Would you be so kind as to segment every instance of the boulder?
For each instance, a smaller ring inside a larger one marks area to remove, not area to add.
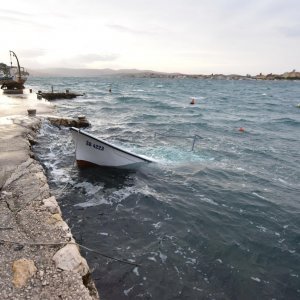
[[[77,273],[78,273],[82,276],[84,276],[89,273],[89,268],[85,259],[81,256],[77,246],[74,244],[68,244],[62,248],[58,251],[56,253],[53,257],[53,261],[55,262],[57,268],[67,271],[71,271]]]
[[[84,127],[89,127],[90,125],[89,121],[84,117],[86,116],[78,116],[78,118],[71,118],[53,117],[48,117],[49,122],[53,125],[59,127],[63,126],[66,127],[75,127],[79,128]]]

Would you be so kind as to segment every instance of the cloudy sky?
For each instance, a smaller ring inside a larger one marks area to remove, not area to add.
[[[62,67],[81,68],[108,68],[119,69],[128,68],[147,69],[159,71],[206,74],[213,73],[237,73],[241,74],[280,73],[294,69],[300,70],[300,0],[126,0],[18,0],[8,1],[0,0],[6,5],[0,5],[0,21],[1,35],[0,62],[9,63],[9,50],[16,51],[22,65],[28,68]]]

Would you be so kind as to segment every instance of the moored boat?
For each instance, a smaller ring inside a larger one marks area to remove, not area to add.
[[[16,55],[13,51],[10,51],[11,61],[11,66],[7,66],[6,64],[2,63],[0,63],[0,85],[2,89],[22,89],[24,88],[24,84],[26,81],[29,74],[24,68],[20,66],[19,61]],[[17,66],[13,66],[12,63],[12,56],[16,58]]]
[[[108,142],[98,138],[79,129],[74,127],[70,127],[75,145],[76,159],[78,167],[83,167],[95,165],[113,167],[130,167],[144,163],[149,163],[153,161],[145,157],[135,154],[123,149],[116,146]]]

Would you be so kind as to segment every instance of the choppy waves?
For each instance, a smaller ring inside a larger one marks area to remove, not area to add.
[[[93,272],[93,276],[103,299],[296,299],[300,296],[299,220],[300,162],[299,110],[291,104],[297,102],[300,87],[290,82],[275,82],[182,80],[111,78],[84,79],[84,85],[77,79],[63,79],[62,87],[67,88],[80,86],[80,92],[87,92],[84,88],[90,87],[91,92],[71,102],[63,100],[57,104],[59,114],[75,116],[84,113],[94,126],[86,130],[131,151],[150,157],[156,161],[137,170],[123,170],[108,168],[99,168],[79,170],[74,161],[74,147],[68,130],[55,128],[46,123],[42,127],[35,151],[47,171],[53,193],[57,196],[65,216],[77,241],[90,248],[140,264],[133,267],[100,257],[90,252],[85,253]],[[194,134],[201,136],[191,152]],[[47,85],[42,79],[37,79],[33,86]],[[189,106],[190,97],[196,98],[196,106]]]

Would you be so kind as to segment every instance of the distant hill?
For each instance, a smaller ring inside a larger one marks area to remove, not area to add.
[[[149,70],[127,69],[121,69],[117,70],[109,69],[85,69],[59,68],[49,68],[45,69],[35,69],[29,70],[30,77],[95,77],[109,75],[125,75],[133,77],[142,78],[184,78],[207,79],[219,79],[240,80],[244,79],[267,80],[300,80],[300,73],[295,70],[291,72],[286,72],[282,74],[272,74],[272,73],[265,75],[261,73],[255,76],[247,75],[246,76],[235,74],[226,75],[222,74],[211,74],[207,75],[199,74],[193,74],[171,73],[153,71]]]
[[[131,75],[137,74],[148,73],[148,72],[160,74],[157,72],[148,70],[126,69],[115,70],[111,69],[87,69],[59,68],[48,68],[46,69],[34,69],[28,70],[30,74],[30,76],[35,77],[94,77],[106,75],[133,74]]]

